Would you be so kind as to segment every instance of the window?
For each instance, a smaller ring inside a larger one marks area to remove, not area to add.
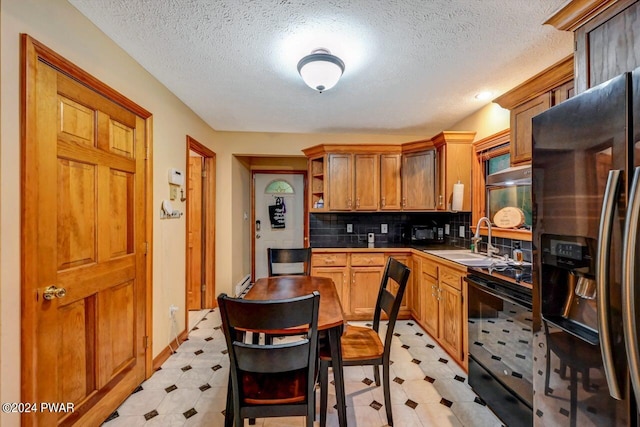
[[[294,194],[294,190],[292,186],[287,181],[283,180],[274,180],[268,184],[265,190],[265,194]]]
[[[523,210],[525,217],[525,225],[531,225],[531,193],[530,186],[505,187],[493,189],[489,199],[486,184],[486,176],[510,167],[509,141],[510,137],[509,129],[500,132],[474,143],[475,158],[472,166],[473,186],[472,221],[472,227],[475,231],[475,226],[480,218],[485,216],[491,219],[500,208],[507,206],[515,206]],[[493,228],[494,237],[501,237],[531,241],[531,232],[527,230],[510,230]]]

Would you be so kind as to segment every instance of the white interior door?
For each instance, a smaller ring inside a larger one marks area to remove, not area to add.
[[[267,259],[267,248],[300,248],[304,246],[304,178],[302,174],[279,173],[255,173],[254,178],[254,225],[254,241],[255,279],[268,276]]]

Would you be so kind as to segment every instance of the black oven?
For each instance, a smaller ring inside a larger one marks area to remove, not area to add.
[[[533,341],[532,296],[531,289],[523,285],[498,279],[488,274],[470,272],[466,279],[468,286],[469,385],[482,399],[509,427],[533,425],[532,409],[533,399],[532,379],[533,374],[532,345]]]

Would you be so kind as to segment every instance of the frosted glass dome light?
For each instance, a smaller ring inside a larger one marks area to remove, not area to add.
[[[336,56],[331,54],[329,50],[324,48],[319,48],[314,50],[308,55],[302,58],[297,65],[298,71],[302,78],[309,87],[320,92],[330,89],[337,84],[345,69],[345,65],[343,61]]]

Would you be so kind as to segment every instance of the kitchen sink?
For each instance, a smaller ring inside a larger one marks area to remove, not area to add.
[[[474,267],[491,267],[489,266],[498,267],[507,266],[507,263],[503,260],[496,258],[489,257],[486,255],[478,253],[474,253],[469,250],[462,249],[460,250],[425,250],[424,252],[467,266]]]

